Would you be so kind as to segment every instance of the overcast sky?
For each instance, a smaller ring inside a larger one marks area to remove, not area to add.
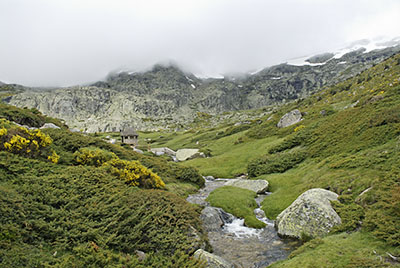
[[[213,75],[245,72],[280,63],[291,58],[332,50],[344,46],[347,42],[384,35],[393,37],[400,36],[400,0],[211,0],[0,0],[0,81],[35,86],[63,86],[94,81],[102,79],[111,71],[121,69],[140,71],[160,62],[174,61],[188,71],[202,75]]]

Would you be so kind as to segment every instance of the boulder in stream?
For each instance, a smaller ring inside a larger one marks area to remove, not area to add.
[[[206,267],[209,268],[235,268],[235,266],[229,262],[222,258],[218,256],[208,252],[201,249],[199,249],[194,253],[194,257],[202,260],[206,261],[207,265]]]
[[[255,192],[258,194],[264,193],[267,191],[269,183],[265,180],[257,180],[239,179],[231,179],[224,184],[227,186],[232,186],[240,188],[242,188],[254,191]]]
[[[220,216],[219,209],[214,207],[205,207],[202,211],[200,218],[202,219],[204,229],[208,232],[212,231],[216,231],[220,230],[224,223]]]
[[[330,201],[336,201],[338,196],[336,193],[324,189],[316,188],[315,189],[311,189],[305,192],[301,195],[287,208],[279,214],[275,222],[275,226],[277,227],[279,235],[289,237],[300,238],[304,235],[312,237],[322,236],[328,233],[332,227],[341,223],[340,217],[332,207]]]

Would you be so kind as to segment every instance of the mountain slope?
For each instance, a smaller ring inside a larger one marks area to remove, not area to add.
[[[125,125],[132,125],[139,129],[160,129],[180,127],[194,120],[199,112],[205,112],[210,114],[256,108],[285,102],[305,97],[327,85],[331,85],[344,80],[357,74],[369,67],[380,62],[400,50],[400,45],[380,50],[376,50],[366,53],[362,50],[354,51],[344,55],[339,59],[333,58],[321,64],[299,66],[283,64],[267,68],[253,75],[238,77],[227,77],[223,79],[198,79],[193,75],[187,74],[173,66],[156,66],[150,71],[142,73],[130,73],[124,72],[110,75],[107,79],[89,86],[80,86],[40,91],[27,89],[22,93],[16,94],[5,99],[8,103],[21,107],[33,107],[48,115],[64,119],[69,126],[93,132],[118,130]]]
[[[317,266],[332,267],[400,267],[400,263],[391,258],[389,254],[398,259],[400,255],[400,240],[399,236],[400,222],[400,171],[398,163],[400,163],[400,53],[354,77],[333,86],[328,87],[306,98],[278,107],[270,114],[248,123],[181,133],[167,133],[143,134],[154,139],[153,147],[169,146],[174,149],[181,147],[198,148],[209,153],[210,158],[200,158],[187,161],[183,164],[198,168],[202,174],[225,178],[234,177],[247,172],[251,179],[265,179],[270,183],[269,194],[262,203],[262,208],[270,219],[274,219],[300,195],[311,188],[322,188],[336,192],[339,196],[340,203],[335,202],[334,207],[341,217],[343,223],[332,230],[329,236],[312,240],[293,252],[288,260],[277,263],[271,267],[313,267]],[[278,128],[277,124],[282,116],[295,109],[301,110],[303,120],[285,128]],[[217,196],[223,201],[225,196]]]

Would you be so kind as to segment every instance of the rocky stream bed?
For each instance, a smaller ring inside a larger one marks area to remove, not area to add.
[[[290,241],[283,239],[278,236],[274,226],[274,221],[268,219],[260,208],[255,209],[255,214],[258,219],[266,223],[266,227],[261,229],[247,228],[244,224],[244,220],[235,217],[219,208],[212,207],[205,201],[209,194],[214,190],[225,185],[229,179],[218,179],[212,180],[206,179],[205,187],[201,189],[198,193],[191,195],[187,198],[187,201],[204,206],[201,217],[205,231],[207,232],[210,243],[214,250],[213,254],[218,256],[231,263],[233,267],[248,268],[259,268],[268,266],[270,264],[279,260],[286,259],[295,246]],[[268,194],[259,194],[256,201],[259,205]]]

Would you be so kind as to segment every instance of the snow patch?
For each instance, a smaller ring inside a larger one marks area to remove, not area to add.
[[[191,84],[191,87],[194,89],[197,87],[193,84]]]

